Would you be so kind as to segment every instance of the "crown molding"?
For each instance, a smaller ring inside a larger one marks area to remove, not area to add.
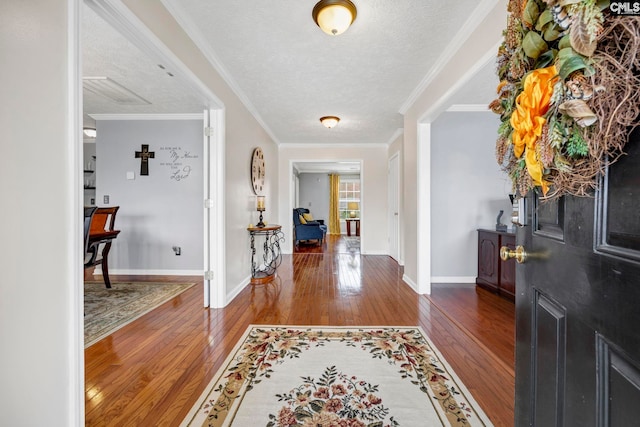
[[[187,16],[179,2],[174,0],[160,0],[169,13],[170,13],[187,34],[209,62],[239,99],[258,123],[277,145],[282,144],[276,136],[260,115],[256,108],[223,65],[202,33],[197,27]]]
[[[165,120],[203,120],[203,113],[171,114],[125,114],[90,114],[89,116],[95,120]]]
[[[392,135],[387,142],[386,145],[389,146],[393,144],[397,138],[404,134],[404,128],[398,128]]]
[[[399,112],[404,115],[411,107],[438,75],[443,71],[445,67],[480,24],[497,4],[500,0],[482,0],[475,9],[469,18],[461,27],[462,29],[456,34],[424,78],[413,91],[399,109]]]
[[[452,96],[472,79],[477,73],[481,69],[487,65],[491,61],[495,61],[495,53],[502,42],[500,38],[492,48],[488,49],[485,53],[473,66],[469,67],[462,77],[456,81],[454,85],[450,86],[446,92],[423,114],[419,117],[418,122],[423,123],[430,123],[434,121],[440,113],[446,110],[445,104]]]

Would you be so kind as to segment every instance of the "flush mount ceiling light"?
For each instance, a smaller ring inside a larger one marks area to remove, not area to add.
[[[337,125],[340,120],[340,118],[335,116],[325,116],[320,118],[320,122],[327,128],[331,128]]]
[[[82,129],[85,136],[91,138],[95,138],[97,134],[97,132],[95,128],[88,128],[86,127]]]
[[[330,35],[338,35],[346,31],[356,18],[357,12],[355,5],[349,0],[320,0],[314,7],[312,14],[314,20],[319,27],[326,33]]]

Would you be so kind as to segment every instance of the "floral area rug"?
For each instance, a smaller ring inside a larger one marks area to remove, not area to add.
[[[491,426],[489,420],[434,346],[418,327],[406,328],[271,327],[252,325],[181,425],[185,426],[284,427],[295,426],[314,427],[471,426]]]
[[[112,289],[107,289],[102,281],[98,282],[84,282],[84,339],[86,348],[125,325],[147,313],[172,298],[194,285],[195,283],[184,284],[139,282],[131,283],[112,283]]]

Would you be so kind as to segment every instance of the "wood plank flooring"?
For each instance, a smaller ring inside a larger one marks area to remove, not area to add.
[[[484,290],[468,285],[435,285],[431,296],[418,295],[401,280],[402,268],[388,256],[363,256],[349,248],[339,236],[328,236],[321,248],[311,248],[308,252],[285,256],[275,281],[266,285],[248,286],[224,309],[206,309],[202,307],[203,295],[202,278],[124,276],[112,276],[112,281],[141,280],[185,282],[188,278],[199,284],[85,350],[85,390],[86,426],[175,426],[181,422],[249,324],[421,326],[436,345],[496,426],[513,426],[514,388],[514,305]]]

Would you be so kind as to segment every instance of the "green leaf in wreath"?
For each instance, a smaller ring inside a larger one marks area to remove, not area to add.
[[[564,35],[560,40],[558,44],[558,49],[562,50],[562,49],[571,47],[570,36],[568,35]]]
[[[538,18],[535,28],[537,31],[542,32],[546,25],[552,22],[553,22],[553,16],[550,9],[545,9],[540,15]]]
[[[525,9],[523,12],[522,19],[529,27],[534,27],[540,15],[540,11],[538,5],[535,1],[527,1]]]
[[[557,24],[550,24],[544,29],[543,36],[544,39],[549,42],[557,40],[562,34]]]
[[[555,60],[558,51],[554,49],[550,49],[545,52],[538,57],[535,64],[534,68],[545,68],[551,65]]]
[[[541,54],[548,50],[548,45],[541,36],[537,32],[533,31],[529,31],[525,36],[522,42],[522,47],[524,51],[527,56],[533,59],[537,59]]]
[[[557,56],[557,66],[560,77],[564,80],[571,74],[576,71],[581,70],[587,68],[587,64],[585,61],[583,56],[575,52],[572,48],[568,47],[560,50]]]
[[[589,152],[588,144],[584,139],[579,128],[575,127],[570,137],[566,146],[567,152],[568,155],[573,158],[578,158],[587,156]]]

